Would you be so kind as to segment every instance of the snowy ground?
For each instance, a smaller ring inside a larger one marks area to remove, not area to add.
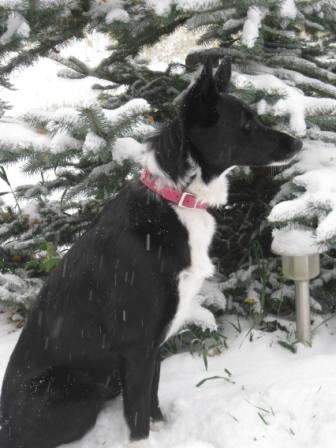
[[[283,339],[283,334],[254,332],[253,343],[247,338],[248,324],[244,323],[242,332],[238,333],[227,323],[225,327],[229,347],[223,354],[209,359],[209,368],[206,372],[201,357],[182,354],[173,356],[163,362],[162,374],[159,394],[163,410],[167,418],[166,426],[159,432],[152,432],[150,438],[150,448],[313,448],[334,448],[336,433],[336,317],[317,329],[312,348],[301,347],[296,355],[277,344],[277,340]],[[83,440],[65,446],[69,448],[123,448],[127,446],[127,430],[122,414],[121,399],[109,403],[99,417],[95,427]],[[6,315],[0,315],[0,381],[3,375],[8,358],[20,332],[6,323]],[[196,387],[201,380],[212,376],[221,376],[227,379],[214,379]]]

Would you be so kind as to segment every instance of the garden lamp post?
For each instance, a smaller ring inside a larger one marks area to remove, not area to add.
[[[294,280],[295,284],[296,319],[296,334],[297,340],[305,344],[311,344],[311,332],[310,307],[309,280],[318,276],[320,272],[320,258],[318,253],[303,255],[289,255],[279,254],[282,258],[282,269],[284,276],[288,279]]]

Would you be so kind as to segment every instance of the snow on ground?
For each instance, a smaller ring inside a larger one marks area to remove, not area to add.
[[[304,448],[334,448],[336,433],[336,317],[316,329],[312,348],[302,346],[295,355],[279,345],[278,340],[284,340],[283,332],[269,333],[254,331],[253,343],[248,338],[249,323],[242,323],[242,332],[238,333],[227,321],[235,319],[227,315],[225,325],[225,331],[229,348],[221,355],[209,358],[209,370],[205,371],[202,358],[185,353],[172,356],[163,362],[159,397],[168,422],[160,432],[152,432],[150,438],[150,448]],[[116,399],[105,406],[93,430],[81,440],[64,446],[64,448],[125,448],[127,444],[127,430],[122,413],[122,399]],[[6,323],[5,315],[0,315],[0,382],[8,359],[20,332]],[[214,376],[221,376],[227,379],[212,379],[196,387],[200,380]]]

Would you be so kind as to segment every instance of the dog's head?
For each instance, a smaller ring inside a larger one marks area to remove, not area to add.
[[[191,144],[193,157],[201,167],[203,180],[208,181],[232,166],[242,166],[257,167],[285,163],[291,159],[302,147],[301,141],[287,134],[272,129],[261,123],[256,114],[250,107],[234,96],[225,93],[231,77],[231,60],[225,57],[214,77],[210,60],[208,59],[200,76],[187,93],[183,103],[182,114],[185,136]]]

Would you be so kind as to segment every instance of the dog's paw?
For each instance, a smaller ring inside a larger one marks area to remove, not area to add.
[[[152,421],[150,425],[150,427],[151,431],[156,432],[158,432],[164,428],[165,422],[162,420],[158,420],[160,421]]]
[[[217,324],[213,313],[203,307],[199,303],[195,303],[191,310],[186,323],[195,325],[200,327],[204,330],[217,331]]]
[[[145,439],[141,440],[128,442],[130,443],[127,446],[127,448],[150,448],[150,443],[148,439]]]

